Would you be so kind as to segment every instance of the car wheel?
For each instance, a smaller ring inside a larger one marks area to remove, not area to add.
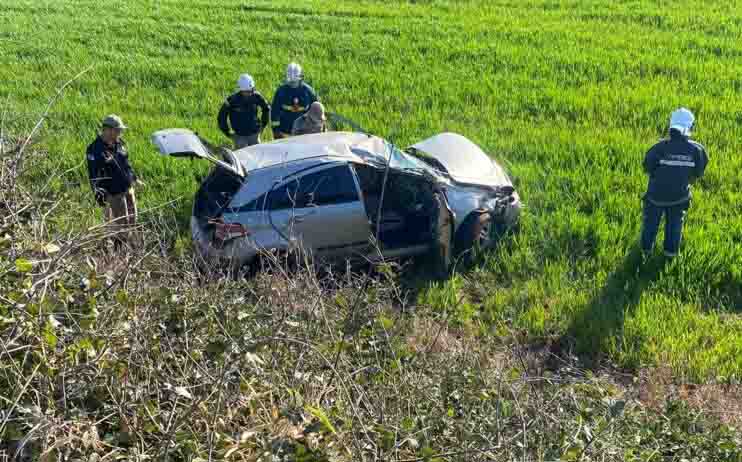
[[[495,224],[490,213],[484,212],[474,212],[466,218],[457,235],[455,250],[456,256],[476,248],[480,248],[485,249],[491,247],[494,243],[492,228]]]
[[[493,227],[496,226],[492,218],[491,214],[487,213],[479,215],[478,219],[474,221],[475,225],[473,231],[474,234],[472,247],[484,249],[490,248],[494,244],[493,233]]]

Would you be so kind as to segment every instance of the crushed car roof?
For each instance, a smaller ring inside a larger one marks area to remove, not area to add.
[[[353,150],[361,150],[374,155],[383,156],[386,151],[385,141],[378,137],[361,133],[347,132],[327,132],[323,133],[297,136],[251,146],[234,151],[236,157],[248,172],[288,162],[321,157],[336,158],[363,163],[366,161]]]

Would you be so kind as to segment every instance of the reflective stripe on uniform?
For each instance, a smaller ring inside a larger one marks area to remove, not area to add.
[[[272,121],[272,126],[276,127],[280,126],[280,121]]]
[[[299,106],[295,107],[291,105],[282,105],[282,109],[286,111],[295,112],[301,112],[305,111],[306,108],[303,106]]]
[[[664,159],[659,162],[662,165],[673,166],[694,167],[695,167],[695,162],[689,161],[664,160]]]

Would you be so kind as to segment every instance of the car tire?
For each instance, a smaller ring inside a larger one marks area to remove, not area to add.
[[[455,249],[455,255],[460,255],[465,252],[468,252],[476,248],[486,249],[491,247],[495,244],[495,239],[493,239],[492,226],[497,226],[492,216],[489,212],[472,212],[465,220],[457,234]]]

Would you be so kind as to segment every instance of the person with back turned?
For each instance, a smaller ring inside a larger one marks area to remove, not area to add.
[[[295,120],[293,125],[291,134],[294,136],[316,133],[322,133],[327,132],[327,120],[324,107],[321,102],[317,101],[310,105],[309,110],[304,114]]]
[[[708,156],[704,146],[690,139],[695,120],[693,113],[685,108],[680,108],[671,114],[669,126],[669,136],[655,144],[645,155],[644,168],[649,177],[648,188],[644,197],[643,223],[641,238],[641,247],[646,258],[653,249],[663,215],[665,224],[664,254],[671,259],[678,254],[681,242],[683,223],[691,201],[691,183],[703,176],[708,162]]]

